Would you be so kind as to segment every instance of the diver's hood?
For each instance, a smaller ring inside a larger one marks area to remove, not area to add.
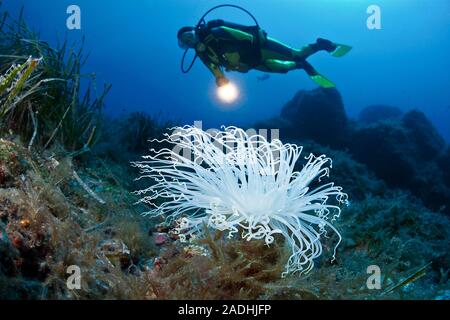
[[[180,40],[182,35],[186,32],[189,32],[195,30],[195,27],[189,26],[185,26],[187,27],[183,27],[180,29],[179,30],[177,34],[177,38]]]

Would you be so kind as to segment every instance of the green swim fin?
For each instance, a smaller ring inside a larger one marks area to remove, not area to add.
[[[309,77],[320,86],[324,88],[333,88],[337,86],[331,81],[324,77],[323,75],[317,74],[318,75],[313,75]]]
[[[336,44],[337,46],[335,50],[330,53],[332,56],[337,57],[341,57],[347,54],[352,48],[351,46],[340,44]]]

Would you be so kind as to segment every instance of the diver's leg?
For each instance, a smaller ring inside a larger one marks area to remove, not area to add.
[[[262,44],[261,48],[261,52],[263,60],[286,60],[284,61],[294,60],[295,56],[295,49],[292,48],[274,39],[268,37]]]
[[[267,59],[263,61],[263,64],[256,67],[254,68],[260,71],[266,72],[277,73],[286,73],[292,70],[298,69],[297,63],[294,61],[283,60],[273,59]]]
[[[277,73],[286,73],[292,70],[301,69],[305,70],[312,80],[320,86],[324,88],[331,88],[335,87],[335,84],[322,75],[315,69],[306,60],[292,61],[273,59],[266,59],[262,64],[254,68],[260,71],[266,72]]]
[[[335,87],[334,83],[329,80],[314,69],[305,59],[312,54],[321,50],[333,50],[337,48],[331,46],[330,43],[318,40],[317,44],[310,45],[305,47],[300,50],[293,49],[290,47],[270,38],[267,38],[262,49],[262,65],[255,68],[261,71],[277,73],[286,73],[292,70],[299,69],[304,69],[311,79],[323,88],[330,88]]]
[[[336,44],[328,40],[322,39],[321,38],[317,39],[316,43],[305,46],[300,49],[296,49],[286,45],[268,36],[261,49],[263,59],[293,60],[295,61],[307,58],[313,54],[320,51],[326,51],[330,53],[334,56],[339,57],[345,55],[349,50],[350,52],[351,47],[343,45]]]
[[[262,47],[262,53],[263,59],[293,60],[294,61],[301,59],[305,59],[311,55],[321,50],[325,50],[323,47],[317,44],[311,44],[304,47],[300,49],[296,49],[282,43],[272,38],[268,37],[263,46]]]
[[[337,45],[328,40],[323,39],[319,38],[320,39],[317,39],[316,43],[307,45],[298,50],[295,51],[296,58],[305,59],[314,54],[320,51],[326,51],[331,53],[332,52],[337,49]]]
[[[297,62],[297,67],[303,69],[308,74],[310,78],[320,86],[324,88],[331,88],[335,87],[335,84],[324,76],[319,73],[312,65],[305,60]]]

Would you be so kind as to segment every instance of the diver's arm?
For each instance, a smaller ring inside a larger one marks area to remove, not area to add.
[[[221,26],[210,29],[210,34],[211,34],[217,39],[223,40],[240,41],[247,41],[253,43],[254,38],[252,34],[243,31],[235,28],[233,28],[226,26]]]
[[[201,56],[200,57],[200,58],[205,65],[211,72],[214,76],[215,77],[217,86],[222,86],[228,84],[228,80],[223,72],[221,67],[217,65],[208,59]]]

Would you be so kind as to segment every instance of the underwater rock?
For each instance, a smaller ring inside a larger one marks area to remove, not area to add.
[[[342,256],[342,264],[347,269],[353,269],[357,264],[368,265],[364,260],[370,257],[376,257],[377,261],[384,264],[386,269],[387,265],[395,266],[396,271],[403,275],[397,278],[392,284],[397,283],[406,275],[411,275],[419,268],[430,263],[427,273],[428,281],[434,283],[445,283],[447,275],[441,270],[448,270],[450,263],[450,257],[447,252],[450,245],[450,220],[440,213],[431,212],[412,196],[405,192],[392,190],[390,196],[368,198],[363,201],[356,202],[343,213],[343,219],[342,223],[348,226],[345,230],[343,237],[347,246],[350,242],[353,246],[344,248],[348,254]],[[422,288],[408,294],[415,295],[434,296],[437,290],[428,286],[422,286]],[[361,256],[362,252],[368,253],[367,257]],[[422,285],[417,281],[415,285]]]
[[[446,185],[450,188],[450,146],[448,146],[445,152],[442,154],[438,160],[438,163],[439,167],[443,174],[443,178]]]
[[[414,152],[414,148],[410,144],[408,134],[404,128],[397,124],[380,122],[366,127],[361,128],[355,131],[351,140],[350,149],[356,160],[365,164],[380,178],[392,186],[407,188],[410,185],[412,176],[411,173],[414,172],[414,161],[407,154]]]
[[[28,278],[44,280],[49,271],[45,263],[46,256],[49,251],[49,247],[48,243],[50,232],[48,225],[43,224],[38,228],[35,227],[29,219],[32,215],[33,206],[26,202],[27,197],[21,190],[11,188],[7,189],[0,189],[0,212],[1,224],[3,231],[1,232],[2,238],[0,245],[2,251],[9,247],[9,252],[0,265],[0,270],[6,270],[11,275],[17,276],[20,275]],[[32,222],[36,225],[36,221]]]
[[[415,195],[423,200],[429,208],[438,211],[450,211],[449,205],[450,201],[450,189],[445,180],[445,158],[443,154],[446,146],[444,140],[422,112],[413,110],[407,113],[399,121],[380,122],[360,127],[353,132],[349,149],[356,160],[365,164],[380,178],[384,180],[390,187],[399,187],[410,191]],[[441,164],[437,163],[440,158]]]
[[[271,129],[280,129],[280,132],[283,139],[285,138],[294,139],[295,139],[295,136],[293,132],[294,129],[291,121],[283,118],[279,116],[276,116],[271,118],[257,122],[252,126],[256,129],[260,129],[261,130],[266,129],[270,130]]]
[[[17,275],[19,272],[19,266],[17,262],[21,259],[18,251],[14,247],[10,241],[8,236],[6,230],[3,231],[4,228],[0,222],[0,269],[2,272],[4,274],[11,277]]]
[[[363,124],[368,125],[376,123],[381,121],[392,120],[397,120],[401,118],[404,112],[399,108],[387,105],[372,105],[365,108],[360,112],[358,120]]]
[[[441,154],[443,150],[445,150],[446,145],[445,141],[434,126],[427,118],[423,112],[416,110],[412,110],[404,115],[402,121],[403,126],[408,130],[409,137],[414,145],[416,155],[425,160],[430,160],[434,159]]]
[[[23,157],[24,149],[15,143],[8,140],[0,139],[0,187],[5,188],[9,188],[17,186],[17,177],[22,174],[26,171],[26,167],[24,163]]]
[[[336,184],[342,186],[348,195],[351,203],[355,201],[362,200],[370,196],[377,195],[382,195],[386,192],[387,188],[386,184],[379,178],[377,178],[373,172],[369,170],[368,166],[354,160],[348,152],[336,150],[313,143],[308,141],[303,143],[304,150],[305,154],[313,153],[328,154],[333,160],[333,179]],[[296,170],[301,170],[302,166],[296,166]],[[291,141],[295,143],[297,141]]]
[[[153,139],[164,140],[164,134],[170,133],[170,129],[176,125],[175,122],[163,120],[161,114],[152,115],[142,112],[133,112],[119,119],[113,119],[105,117],[105,121],[109,126],[103,126],[101,130],[101,136],[95,148],[95,153],[103,157],[122,163],[135,159],[139,155],[156,145]]]
[[[281,127],[281,134],[284,136],[294,137],[300,139],[310,139],[322,145],[339,146],[343,145],[348,133],[348,121],[341,95],[337,89],[327,89],[319,88],[311,91],[300,90],[283,108],[281,112],[281,118],[290,123],[286,128]]]

